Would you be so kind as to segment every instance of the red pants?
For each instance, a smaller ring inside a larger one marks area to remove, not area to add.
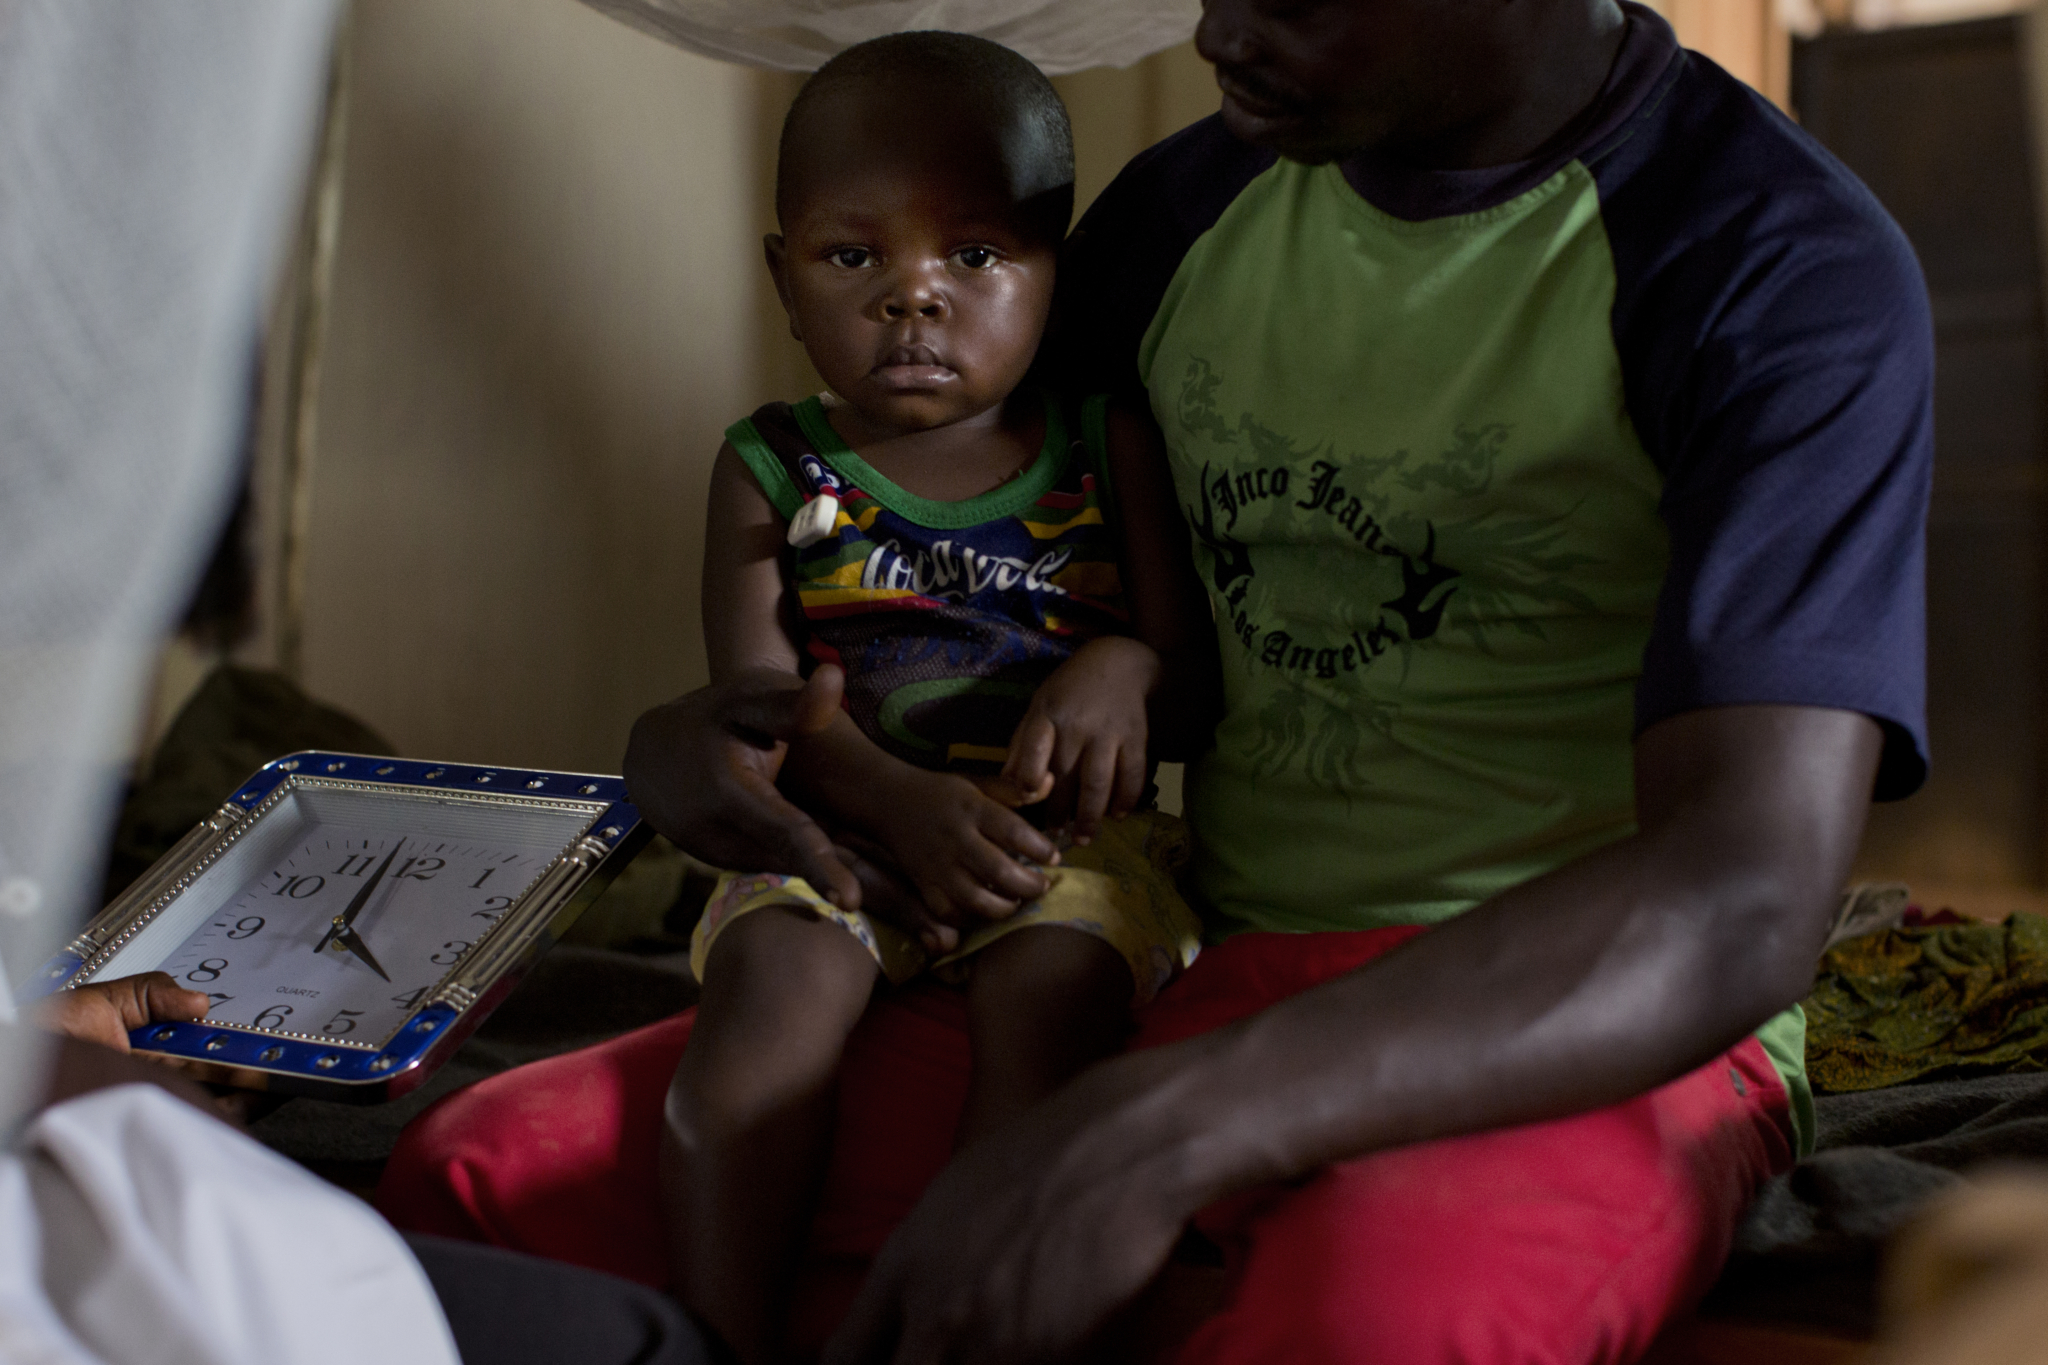
[[[1183,1365],[1339,1362],[1603,1362],[1635,1359],[1667,1318],[1705,1291],[1757,1184],[1791,1162],[1787,1096],[1760,1044],[1753,1040],[1641,1098],[1582,1116],[1387,1151],[1334,1165],[1302,1185],[1212,1211],[1200,1221],[1231,1255],[1235,1278],[1230,1306],[1198,1331],[1181,1352]],[[409,1126],[379,1188],[378,1205],[399,1228],[495,1243],[660,1285],[666,1276],[653,1177],[663,1097],[694,1020],[689,1013],[580,1052],[521,1067],[446,1098]],[[835,1153],[799,1287],[797,1337],[820,1342],[849,1303],[869,1259],[948,1158],[971,1062],[959,994],[916,986],[883,998],[865,1017],[846,1050]],[[1345,934],[1241,936],[1209,950],[1143,1014],[1134,1047],[1160,1045],[1242,1017],[1390,950],[1415,930]]]

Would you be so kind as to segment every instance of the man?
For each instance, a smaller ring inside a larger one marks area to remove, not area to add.
[[[1798,1011],[1870,798],[1907,795],[1924,777],[1922,535],[1931,457],[1931,327],[1912,253],[1870,196],[1785,118],[1677,42],[1652,12],[1603,0],[1208,0],[1196,42],[1218,69],[1224,112],[1139,157],[1088,213],[1062,266],[1063,367],[1081,388],[1143,389],[1162,430],[1216,619],[1229,703],[1213,752],[1189,770],[1188,809],[1203,845],[1191,882],[1217,941],[1144,1018],[1136,1046],[954,1159],[891,1155],[925,1129],[881,1124],[877,1096],[841,1104],[841,1184],[828,1183],[813,1251],[852,1264],[901,1210],[854,1180],[922,1196],[883,1249],[826,1357],[833,1362],[1056,1359],[1092,1335],[1182,1248],[1220,1247],[1231,1274],[1228,1304],[1179,1348],[1182,1361],[1631,1359],[1710,1279],[1755,1182],[1789,1162],[1809,1127]],[[716,863],[783,868],[884,904],[891,880],[774,794],[775,744],[835,701],[829,669],[798,693],[700,692],[642,718],[627,771],[655,825]],[[848,1075],[879,1086],[883,1055],[927,1061],[926,1088],[943,1084],[945,1023],[929,1005],[881,1000],[848,1051]],[[457,1140],[463,1114],[446,1110],[421,1151],[461,1173],[496,1234],[546,1250],[490,1143]],[[550,1174],[555,1199],[620,1177],[579,1155]],[[536,1104],[538,1080],[474,1104]],[[686,1027],[643,1045],[671,1064]],[[628,1090],[662,1059],[615,1068]],[[442,1199],[449,1231],[483,1222]]]

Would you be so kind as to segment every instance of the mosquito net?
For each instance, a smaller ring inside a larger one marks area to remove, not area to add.
[[[940,28],[974,34],[1007,45],[1053,76],[1097,66],[1125,66],[1189,38],[1200,15],[1200,0],[585,0],[599,10],[682,47],[725,61],[788,70],[812,70],[846,47],[887,33]]]

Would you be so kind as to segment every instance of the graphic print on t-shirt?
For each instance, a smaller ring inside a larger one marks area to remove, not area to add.
[[[1544,519],[1494,517],[1486,500],[1514,432],[1511,422],[1481,421],[1454,424],[1435,454],[1418,457],[1407,448],[1370,456],[1293,439],[1246,412],[1227,422],[1214,405],[1222,377],[1208,359],[1193,357],[1180,387],[1178,423],[1221,446],[1252,450],[1263,463],[1221,467],[1205,460],[1195,481],[1199,500],[1184,508],[1220,621],[1240,644],[1244,668],[1328,682],[1376,668],[1407,669],[1411,651],[1451,629],[1486,650],[1489,632],[1516,631],[1544,638],[1542,618],[1528,609],[1549,604],[1592,609],[1570,578],[1591,557],[1562,548],[1568,514]],[[1348,614],[1332,631],[1303,632],[1258,591],[1258,561],[1250,546],[1233,534],[1241,517],[1290,516],[1371,557],[1345,566],[1360,595],[1342,604]],[[1360,787],[1371,780],[1358,761],[1360,724],[1390,730],[1399,705],[1398,693],[1362,692],[1353,707],[1323,710],[1308,734],[1308,708],[1299,689],[1281,686],[1260,711],[1260,738],[1246,757],[1261,777],[1302,758],[1310,780],[1338,787]],[[1405,510],[1404,496],[1430,490],[1448,495],[1449,519],[1443,522]]]

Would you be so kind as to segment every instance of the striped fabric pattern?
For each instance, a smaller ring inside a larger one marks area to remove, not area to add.
[[[728,429],[727,437],[785,521],[821,490],[802,468],[802,456],[815,455],[836,479],[839,511],[829,536],[785,554],[784,576],[800,610],[809,657],[841,666],[847,674],[847,707],[864,732],[885,750],[925,768],[985,772],[1001,767],[1011,734],[1040,683],[1085,640],[1128,630],[1113,531],[1104,449],[1104,400],[1090,399],[1071,412],[1049,395],[1045,400],[1046,437],[1036,461],[1013,480],[971,500],[938,503],[906,492],[872,468],[837,436],[816,396],[796,405],[770,404]]]

